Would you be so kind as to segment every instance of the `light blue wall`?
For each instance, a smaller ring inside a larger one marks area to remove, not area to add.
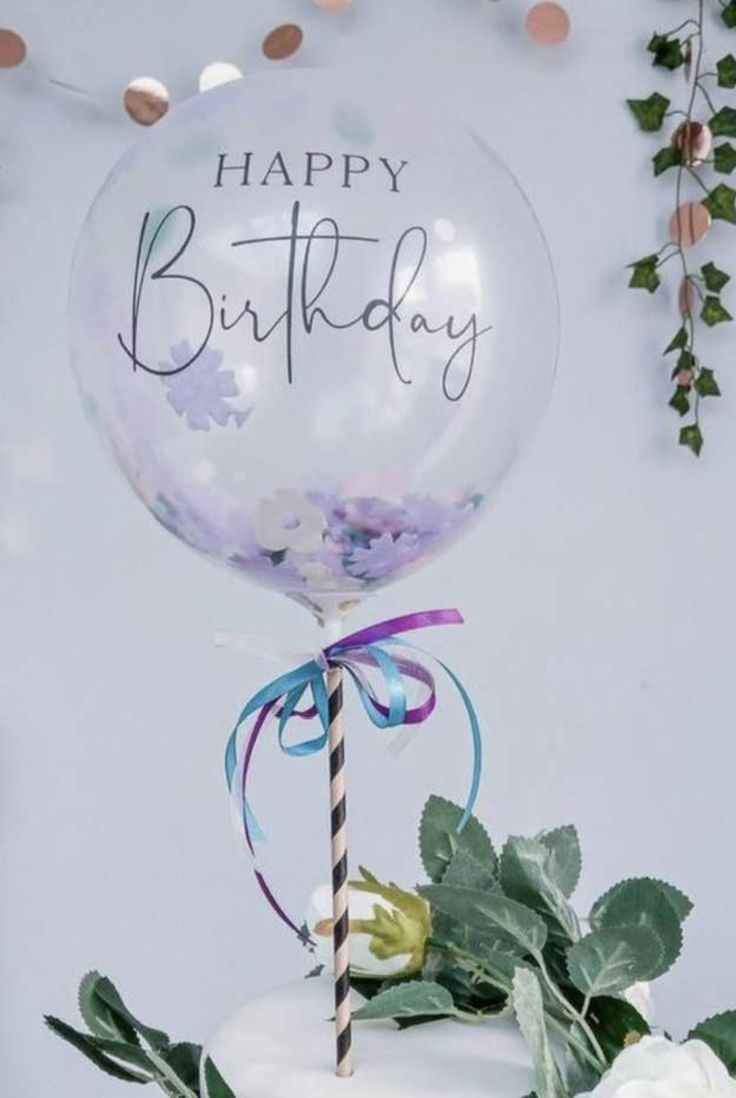
[[[736,398],[728,333],[713,344],[727,395],[706,413],[707,447],[699,464],[676,447],[660,350],[672,330],[673,301],[638,298],[624,290],[624,265],[655,246],[665,230],[671,187],[649,178],[647,141],[636,133],[620,102],[657,86],[641,47],[653,24],[676,22],[688,4],[568,1],[575,32],[566,48],[544,54],[523,39],[521,0],[360,0],[346,17],[326,16],[308,0],[126,0],[6,0],[1,21],[26,33],[34,61],[15,73],[0,73],[0,638],[0,792],[0,1073],[4,1093],[22,1098],[93,1098],[125,1092],[123,1085],[104,1081],[42,1030],[42,1011],[72,1015],[77,977],[93,965],[115,976],[143,1017],[199,1041],[239,999],[303,972],[307,960],[264,911],[231,828],[221,777],[221,750],[237,708],[273,667],[211,645],[216,628],[262,629],[298,649],[316,640],[304,611],[205,564],[159,529],[120,481],[83,419],[65,359],[66,274],[77,227],[106,170],[137,132],[117,107],[121,88],[135,75],[159,75],[179,99],[193,89],[200,66],[219,57],[256,69],[260,39],[275,23],[296,18],[308,32],[301,62],[407,73],[431,120],[435,95],[467,115],[499,150],[523,182],[546,229],[560,278],[564,328],[561,370],[551,412],[486,525],[448,557],[365,608],[355,623],[429,605],[458,605],[468,624],[429,641],[470,684],[487,730],[488,762],[481,807],[497,836],[577,821],[587,854],[582,903],[622,875],[649,873],[671,878],[696,897],[685,961],[659,988],[660,1016],[673,1031],[736,1000],[736,963],[729,945],[736,895],[732,842],[734,819],[734,490]],[[430,789],[459,797],[470,761],[460,711],[447,693],[437,718],[397,757],[359,717],[350,726],[351,844],[355,860],[409,882],[418,874],[413,842],[420,805]],[[268,747],[259,760],[257,802],[272,839],[265,856],[290,905],[299,909],[312,886],[326,879],[324,759],[288,762]],[[44,84],[44,73],[88,87],[97,98],[76,97]],[[731,244],[727,228],[712,236]]]

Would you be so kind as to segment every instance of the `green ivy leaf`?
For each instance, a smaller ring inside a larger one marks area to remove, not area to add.
[[[673,145],[667,145],[658,151],[653,158],[653,162],[654,176],[656,177],[660,175],[670,168],[680,165],[683,161],[683,157],[682,150]]]
[[[736,224],[736,190],[724,183],[720,183],[707,196],[702,203],[708,210],[713,218],[727,221]]]
[[[658,885],[658,881],[648,878],[635,878],[618,883],[595,902],[590,914],[590,924],[593,929],[639,927],[645,927],[653,931],[660,940],[663,948],[660,963],[646,975],[639,978],[649,979],[659,976],[669,969],[679,955],[682,947],[682,933],[680,919],[677,911],[666,894]]]
[[[730,89],[736,87],[736,59],[731,53],[721,58],[717,63],[717,76],[719,86]]]
[[[566,1094],[557,1064],[553,1054],[546,1028],[543,998],[538,978],[534,972],[527,968],[520,967],[516,970],[513,981],[513,1004],[519,1027],[526,1043],[535,1073],[537,1098],[566,1098]]]
[[[703,438],[701,430],[697,424],[684,427],[680,430],[679,441],[680,445],[686,446],[697,456],[699,456],[703,445]]]
[[[698,1039],[704,1041],[722,1061],[731,1075],[736,1075],[736,1011],[731,1010],[713,1016],[694,1027],[688,1035],[688,1039]]]
[[[723,20],[727,27],[732,28],[730,29],[736,28],[736,0],[730,0],[722,10],[721,15]]]
[[[701,267],[701,273],[703,277],[705,285],[708,291],[718,294],[730,280],[730,275],[716,267],[713,262],[709,262]]]
[[[578,834],[574,825],[565,825],[553,830],[541,833],[536,837],[548,850],[550,854],[548,869],[556,883],[568,898],[575,890],[579,881],[582,867],[582,857]]]
[[[689,389],[678,385],[674,393],[669,402],[669,406],[678,412],[682,416],[686,415],[690,410]]]
[[[683,326],[678,331],[663,353],[666,355],[674,351],[683,349],[687,346],[688,340],[688,334],[687,329]]]
[[[573,984],[585,995],[591,997],[621,992],[639,980],[646,979],[655,971],[661,968],[663,957],[662,944],[656,933],[647,926],[629,926],[594,930],[570,948],[567,953],[568,971]]]
[[[648,44],[648,51],[653,54],[653,65],[663,67],[671,71],[675,70],[683,65],[685,61],[681,43],[679,39],[655,33]]]
[[[554,879],[549,867],[551,853],[544,844],[534,839],[512,836],[505,843],[500,860],[500,882],[505,895],[538,912],[550,915],[569,940],[574,941],[579,935],[579,924],[576,914],[562,890]]]
[[[726,142],[714,148],[714,161],[713,166],[715,171],[722,174],[731,174],[736,166],[736,150],[731,143]]]
[[[670,100],[656,92],[646,99],[627,99],[627,104],[642,131],[647,132],[658,132],[661,128],[667,111],[670,105]]]
[[[697,393],[702,397],[717,397],[721,395],[720,389],[715,379],[713,370],[702,368],[694,384]]]
[[[209,1098],[236,1098],[234,1093],[224,1079],[211,1058],[208,1058],[205,1063],[205,1081]]]
[[[545,922],[540,916],[523,905],[505,896],[500,892],[484,892],[476,890],[453,888],[443,885],[430,885],[420,887],[419,891],[434,908],[455,920],[488,935],[500,934],[502,938],[521,947],[524,953],[537,954],[543,949],[547,939],[547,930]]]
[[[356,1020],[370,1020],[427,1017],[443,1017],[452,1016],[458,1013],[451,995],[447,989],[437,983],[422,981],[413,981],[400,984],[380,992],[356,1011],[353,1016]]]
[[[725,106],[713,115],[708,124],[714,136],[727,136],[732,137],[736,136],[736,109]]]
[[[629,283],[630,288],[644,289],[653,294],[659,287],[661,280],[657,271],[658,255],[652,255],[643,258],[630,265],[632,273]]]
[[[118,1063],[99,1049],[98,1044],[103,1039],[93,1037],[79,1032],[61,1020],[52,1016],[46,1016],[44,1020],[51,1031],[68,1043],[83,1055],[98,1068],[107,1074],[124,1081],[143,1084],[150,1083],[152,1074],[145,1075],[131,1070]],[[120,1046],[134,1051],[133,1046]]]
[[[678,357],[677,364],[677,370],[693,369],[696,365],[696,359],[690,350],[683,350]],[[665,884],[664,882],[654,882],[659,885]]]
[[[419,837],[421,859],[428,876],[434,882],[441,881],[452,859],[459,850],[465,850],[474,856],[479,862],[495,872],[497,864],[497,858],[488,834],[475,817],[471,817],[462,833],[458,834],[457,829],[463,813],[460,807],[438,796],[431,796],[426,803],[421,817]]]
[[[709,327],[713,327],[718,324],[731,321],[733,317],[723,305],[718,297],[714,295],[707,295],[704,300],[701,312],[701,318]]]

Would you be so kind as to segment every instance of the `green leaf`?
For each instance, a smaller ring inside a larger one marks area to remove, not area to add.
[[[670,100],[656,92],[646,99],[628,99],[627,103],[641,130],[645,132],[658,132],[661,128],[667,111],[670,105]]]
[[[672,145],[666,145],[656,153],[652,160],[653,164],[654,176],[657,177],[669,169],[682,164],[683,160],[682,150]]]
[[[707,290],[713,293],[719,293],[730,280],[730,275],[716,267],[713,262],[709,262],[701,267],[701,271]]]
[[[692,911],[693,907],[692,902],[687,895],[675,886],[667,882],[657,879],[652,879],[657,888],[661,891],[668,900],[674,909],[681,924],[686,920]]]
[[[676,350],[682,350],[687,346],[688,340],[688,336],[687,329],[683,326],[678,331],[664,351],[664,356]]]
[[[500,879],[503,892],[509,897],[536,911],[549,914],[559,926],[569,940],[575,940],[579,935],[579,924],[575,913],[562,890],[554,879],[549,868],[551,856],[547,847],[537,840],[511,836],[505,844],[500,858]]]
[[[534,912],[499,892],[484,892],[476,890],[453,888],[443,885],[430,885],[421,887],[419,891],[437,910],[466,925],[482,932],[500,932],[501,936],[520,946],[524,952],[534,955],[542,951],[547,939],[547,929],[544,920]]]
[[[592,997],[621,992],[635,982],[647,978],[661,967],[663,952],[662,945],[655,932],[646,926],[630,926],[606,928],[592,931],[568,950],[567,955],[569,975],[573,983],[584,995]]]
[[[736,28],[736,0],[730,0],[722,10],[721,12],[722,18],[727,27],[732,28]]]
[[[736,1075],[736,1011],[731,1010],[713,1016],[694,1027],[688,1035],[688,1039],[698,1039],[704,1041],[722,1061],[731,1075]]]
[[[100,977],[95,986],[95,995],[114,1013],[117,1018],[131,1027],[154,1049],[159,1052],[166,1050],[170,1044],[170,1039],[166,1033],[144,1025],[133,1016],[126,1006],[114,985],[108,978]]]
[[[732,137],[736,136],[736,108],[725,106],[713,115],[708,124],[711,131],[714,136],[723,136]]]
[[[208,1094],[208,1098],[236,1098],[234,1093],[224,1079],[211,1058],[208,1058],[205,1063],[205,1080]]]
[[[682,947],[682,930],[677,910],[657,881],[649,878],[637,878],[623,881],[604,894],[594,905],[590,914],[590,924],[594,929],[628,927],[645,927],[651,929],[661,941],[663,949],[659,964],[648,973],[638,978],[647,979],[658,977],[670,968],[679,955]]]
[[[507,995],[512,994],[514,975],[518,969],[525,966],[517,954],[507,952],[482,945],[477,954],[477,962],[488,975],[490,982]]]
[[[578,834],[574,825],[565,825],[553,830],[541,833],[536,837],[548,850],[550,854],[548,869],[560,889],[568,897],[574,892],[578,884],[582,867],[582,857]]]
[[[679,441],[680,445],[686,446],[697,456],[699,456],[703,445],[703,438],[701,430],[697,424],[692,424],[681,429],[679,437]]]
[[[719,297],[712,295],[707,295],[704,300],[701,311],[701,318],[709,327],[713,327],[721,323],[732,321],[732,316],[722,304]]]
[[[526,1043],[535,1072],[537,1098],[566,1098],[566,1094],[548,1037],[545,1021],[543,998],[538,978],[534,972],[527,968],[520,968],[516,970],[513,981],[513,1004],[519,1027]]]
[[[79,1032],[61,1020],[52,1016],[46,1016],[45,1021],[50,1030],[68,1043],[83,1055],[98,1068],[109,1075],[127,1082],[146,1084],[151,1081],[151,1076],[140,1074],[122,1066],[106,1055],[97,1047],[97,1043],[100,1039]]]
[[[719,87],[732,88],[736,87],[736,59],[731,53],[721,58],[717,63],[717,74]]]
[[[724,174],[731,174],[736,166],[736,150],[730,142],[725,142],[714,148],[714,161],[713,166],[715,171]]]
[[[673,71],[682,66],[685,60],[680,40],[660,34],[653,34],[647,48],[653,55],[653,64]]]
[[[716,381],[712,370],[706,368],[702,368],[696,380],[694,386],[698,394],[702,397],[717,397],[721,395],[720,389]]]
[[[202,1050],[201,1046],[188,1042],[181,1042],[173,1045],[162,1056],[166,1063],[186,1086],[196,1091],[198,1090],[200,1065]]]
[[[564,1071],[564,1077],[568,1095],[575,1096],[592,1092],[600,1080],[600,1071],[593,1067],[590,1062],[581,1055],[578,1048],[572,1044],[572,1039],[576,1039],[577,1044],[587,1048],[587,1036],[577,1024],[572,1024],[569,1029],[570,1041],[566,1049]]]
[[[632,1032],[647,1035],[650,1031],[649,1026],[634,1007],[624,999],[604,996],[592,999],[588,1018],[597,1038],[609,1060],[612,1061],[625,1046],[626,1040]]]
[[[686,415],[690,409],[689,389],[678,385],[669,402],[669,406],[678,412],[682,416]]]
[[[641,288],[653,293],[657,290],[661,282],[657,269],[658,255],[652,255],[643,258],[630,265],[632,273],[629,283],[629,288]]]
[[[485,890],[499,887],[497,876],[492,868],[478,860],[469,850],[462,848],[457,851],[452,858],[442,878],[442,883],[447,885]]]
[[[78,994],[78,1004],[81,1016],[93,1035],[111,1039],[117,1039],[136,1045],[138,1040],[135,1030],[126,1019],[115,1013],[97,993],[97,986],[103,978],[97,971],[91,971],[84,976],[80,984]]]
[[[458,1014],[451,995],[447,989],[436,983],[421,981],[412,981],[399,984],[379,993],[355,1012],[353,1017],[358,1020],[392,1019],[418,1017],[446,1017]]]
[[[681,354],[678,356],[677,365],[677,370],[684,370],[693,369],[696,365],[696,359],[690,350],[683,350]],[[664,885],[666,883],[656,881],[655,883],[660,886]]]
[[[708,210],[713,218],[727,221],[736,224],[736,191],[724,182],[716,186],[707,196],[702,203]]]
[[[459,850],[465,850],[474,856],[479,862],[495,872],[497,860],[490,838],[485,830],[475,817],[470,818],[462,833],[458,834],[457,829],[464,811],[453,803],[438,796],[431,796],[426,803],[421,818],[419,838],[421,859],[428,876],[434,882],[441,881],[452,859]]]

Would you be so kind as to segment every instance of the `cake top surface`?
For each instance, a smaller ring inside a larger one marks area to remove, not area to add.
[[[237,1098],[395,1098],[427,1098],[448,1094],[455,1098],[522,1098],[534,1089],[533,1073],[523,1040],[512,1020],[495,1018],[476,1023],[442,1020],[400,1031],[392,1022],[354,1022],[353,1037],[355,1073],[351,1079],[337,1079],[333,1071],[332,984],[329,979],[311,978],[265,995],[243,1006],[221,1026],[206,1049]]]

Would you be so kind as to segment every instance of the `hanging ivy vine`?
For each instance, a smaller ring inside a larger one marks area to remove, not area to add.
[[[626,100],[642,132],[659,134],[669,118],[675,126],[670,139],[652,158],[654,176],[672,177],[674,213],[670,222],[669,240],[656,252],[631,263],[630,287],[655,293],[662,283],[662,269],[674,259],[680,278],[678,301],[680,324],[663,353],[668,362],[674,361],[671,376],[675,387],[668,404],[682,419],[678,441],[698,457],[703,445],[701,411],[703,399],[721,396],[713,367],[701,361],[696,345],[700,324],[711,327],[733,321],[721,295],[731,276],[709,260],[696,269],[690,266],[689,248],[705,236],[713,220],[736,224],[736,190],[717,176],[730,176],[736,168],[736,148],[728,138],[736,138],[736,108],[718,103],[719,90],[736,88],[736,57],[730,52],[721,57],[712,71],[706,69],[706,18],[713,6],[722,25],[736,31],[736,0],[697,0],[692,16],[670,31],[654,33],[646,47],[655,67],[670,73],[685,69],[688,91],[681,106],[672,108],[671,100],[657,90],[647,98]]]

